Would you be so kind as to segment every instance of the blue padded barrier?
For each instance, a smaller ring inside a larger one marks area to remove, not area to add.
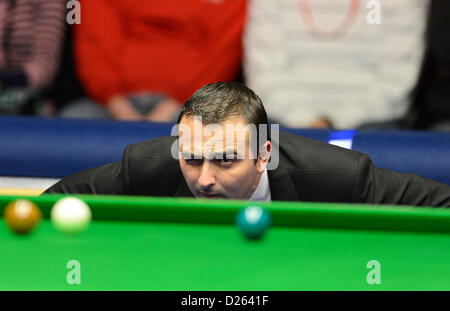
[[[59,178],[72,174],[81,170],[120,160],[124,149],[129,144],[139,142],[158,137],[171,134],[172,124],[141,122],[124,122],[109,120],[92,120],[22,117],[0,116],[0,176],[53,177]],[[326,142],[330,131],[326,130],[308,130],[282,129]]]
[[[7,176],[52,177],[63,177],[84,169],[120,160],[124,149],[126,145],[165,135],[170,135],[171,125],[167,124],[136,122],[121,122],[104,120],[52,119],[24,117],[0,117],[0,175]]]
[[[352,149],[368,154],[377,166],[394,170],[401,172],[407,172],[414,173],[429,178],[437,180],[450,185],[450,133],[440,132],[410,131],[382,131],[360,132],[353,137],[353,145]]]
[[[285,131],[294,134],[302,136],[321,141],[326,142],[328,142],[330,136],[334,131],[326,129],[300,129],[288,128],[280,127],[280,131]]]
[[[12,117],[0,116],[0,176],[52,177],[57,178],[63,177],[87,168],[93,167],[120,160],[126,145],[165,135],[171,135],[172,124],[140,122],[125,122],[102,120],[54,119],[23,117]],[[351,139],[352,149],[368,154],[378,166],[404,172],[409,172],[450,184],[450,133],[410,131],[393,131],[357,132],[353,130],[341,131],[280,128],[291,133],[323,141]]]

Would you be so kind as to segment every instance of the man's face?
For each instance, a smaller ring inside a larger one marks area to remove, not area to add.
[[[240,117],[233,117],[220,124],[212,125],[207,125],[201,122],[198,117],[190,116],[185,116],[180,120],[179,135],[179,163],[186,182],[194,196],[198,198],[206,198],[249,199],[257,187],[262,174],[266,167],[270,154],[271,145],[268,140],[263,146],[267,151],[262,157],[258,156],[256,164],[257,150],[252,153],[249,149],[249,134],[245,120]]]

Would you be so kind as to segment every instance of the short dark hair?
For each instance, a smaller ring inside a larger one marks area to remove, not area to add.
[[[256,128],[258,143],[259,141],[259,125],[266,125],[267,140],[271,141],[270,130],[267,115],[261,100],[252,90],[241,83],[235,82],[217,82],[205,85],[194,93],[185,103],[180,113],[177,123],[179,124],[183,116],[193,115],[202,117],[202,122],[209,124],[218,124],[223,122],[234,116],[241,116],[249,124],[254,124]]]

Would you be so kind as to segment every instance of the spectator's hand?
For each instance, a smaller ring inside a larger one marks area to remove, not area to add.
[[[0,89],[0,114],[23,114],[27,108],[34,108],[34,103],[38,102],[39,94],[37,91],[32,89],[22,88],[13,87],[13,88]]]
[[[173,120],[174,116],[179,110],[181,106],[182,106],[180,102],[175,99],[171,98],[167,98],[163,100],[162,100],[152,111],[145,116],[146,120],[153,122],[169,122]]]
[[[107,102],[107,109],[115,119],[122,120],[135,121],[144,120],[144,116],[139,113],[133,106],[129,100],[125,96],[117,95],[119,96],[114,96],[110,98]]]
[[[311,123],[309,127],[312,128],[332,128],[334,127],[333,124],[328,118],[324,117],[319,117],[312,123]]]

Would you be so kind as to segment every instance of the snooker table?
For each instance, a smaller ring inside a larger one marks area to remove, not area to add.
[[[91,207],[93,218],[90,228],[78,235],[65,235],[56,231],[49,219],[52,204],[65,195],[22,196],[4,195],[0,197],[0,215],[8,203],[16,198],[25,198],[34,202],[41,208],[44,218],[38,227],[27,236],[13,234],[2,220],[0,227],[0,290],[213,290],[243,290],[247,291],[288,290],[450,290],[450,209],[324,203],[290,202],[256,203],[270,210],[274,223],[261,240],[253,241],[245,239],[234,225],[234,217],[240,209],[251,204],[244,201],[208,200],[181,198],[76,195]],[[66,263],[76,259],[80,264],[80,284],[69,284],[66,278],[71,269]],[[369,284],[366,278],[372,267],[366,266],[371,259],[379,262],[380,284]]]

